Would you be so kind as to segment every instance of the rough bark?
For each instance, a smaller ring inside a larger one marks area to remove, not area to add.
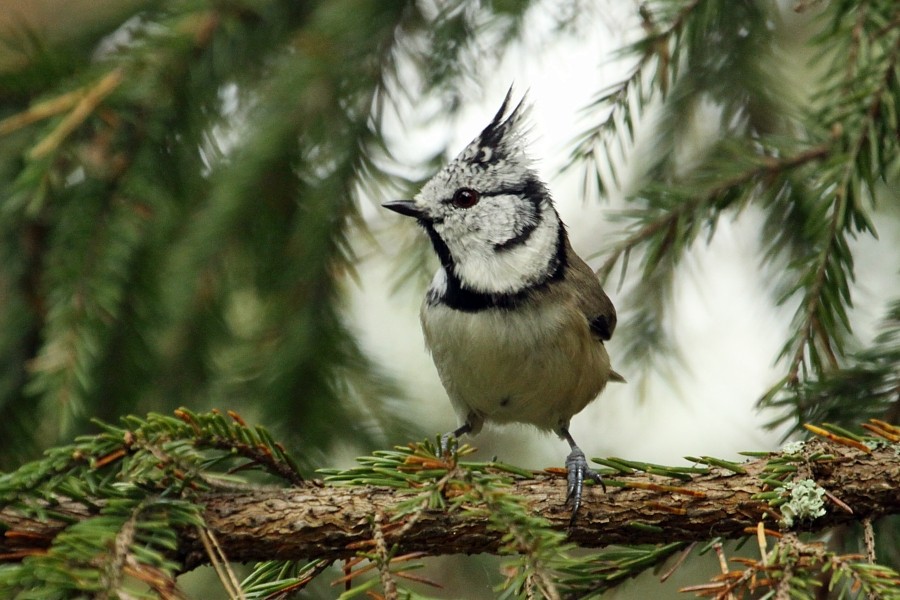
[[[277,559],[347,558],[370,545],[372,516],[380,512],[390,514],[392,507],[414,492],[377,487],[332,487],[313,482],[287,489],[259,489],[204,495],[206,524],[230,561],[251,561]],[[759,479],[767,461],[762,459],[746,463],[744,475],[717,468],[686,483],[653,476],[616,477],[634,487],[610,487],[606,494],[597,485],[587,489],[584,505],[576,526],[569,531],[571,541],[586,547],[627,544],[704,540],[717,536],[732,538],[742,536],[768,513],[767,527],[775,527],[777,517],[766,503],[754,500],[752,496],[767,489]],[[825,516],[801,524],[805,530],[820,530],[845,522],[900,513],[900,455],[894,447],[879,448],[870,453],[818,440],[811,443],[812,450],[835,455],[832,460],[820,460],[802,465],[798,478],[812,478],[829,493]],[[398,538],[387,529],[387,542],[399,542],[402,552],[423,551],[432,555],[458,553],[490,553],[498,550],[502,532],[491,530],[486,519],[439,511],[427,511]],[[7,527],[0,552],[8,561],[48,544],[64,524],[60,521],[35,521],[8,509],[0,513],[0,521]],[[541,473],[533,479],[517,481],[511,490],[562,531],[568,527],[569,512],[564,505],[565,482],[562,476]],[[180,553],[187,569],[208,561],[195,531],[185,531]],[[86,507],[72,504],[55,509],[80,520],[92,514]]]

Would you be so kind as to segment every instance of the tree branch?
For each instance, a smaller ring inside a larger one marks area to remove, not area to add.
[[[684,483],[653,475],[621,477],[607,482],[608,494],[595,486],[589,489],[576,526],[570,533],[570,541],[586,547],[627,544],[706,540],[713,537],[736,538],[755,531],[757,523],[764,519],[774,529],[780,514],[753,495],[772,490],[762,480],[773,476],[764,469],[779,453],[741,465],[744,474],[717,467]],[[205,522],[230,561],[257,561],[279,559],[343,559],[373,547],[371,520],[378,513],[389,515],[397,504],[415,495],[417,491],[369,486],[329,486],[315,481],[287,489],[264,488],[202,495]],[[900,455],[891,444],[868,452],[827,441],[815,440],[807,443],[803,456],[819,458],[800,462],[796,478],[811,479],[826,490],[826,515],[800,524],[803,530],[816,531],[842,523],[900,513]],[[382,528],[387,544],[399,544],[401,552],[422,551],[430,555],[492,553],[499,549],[503,533],[490,528],[488,520],[476,512],[425,510],[407,523],[386,524]],[[98,511],[70,501],[51,508],[59,518],[39,520],[8,507],[0,512],[6,533],[0,543],[0,559],[12,561],[43,552],[68,521],[86,519]],[[544,516],[554,528],[565,530],[570,516],[564,504],[565,479],[554,474],[542,473],[531,479],[518,479],[510,489],[536,513]],[[178,556],[187,570],[209,561],[196,530],[184,530]]]
[[[615,244],[607,253],[608,257],[596,272],[601,281],[605,281],[622,257],[654,237],[664,230],[671,230],[684,216],[696,212],[698,207],[713,201],[730,190],[747,185],[756,180],[767,181],[778,175],[826,158],[833,152],[833,140],[811,147],[794,155],[779,159],[769,156],[759,156],[760,162],[752,168],[732,176],[679,204],[658,218],[648,222],[642,227]]]

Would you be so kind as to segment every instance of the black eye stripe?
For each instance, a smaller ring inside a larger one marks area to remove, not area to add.
[[[514,188],[505,188],[489,191],[478,191],[481,197],[487,197],[509,195],[525,195],[527,191],[527,187],[518,187]],[[453,204],[453,196],[441,200],[442,204]]]
[[[524,195],[525,191],[526,191],[524,187],[518,187],[516,188],[502,188],[497,190],[482,192],[482,196],[490,196],[513,195]]]

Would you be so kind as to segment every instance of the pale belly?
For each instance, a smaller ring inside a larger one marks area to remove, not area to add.
[[[576,311],[561,306],[542,310],[539,317],[535,310],[462,312],[436,305],[423,311],[422,319],[426,340],[445,388],[459,416],[472,422],[474,434],[481,428],[481,421],[529,423],[543,429],[557,431],[596,397],[609,379],[610,363],[605,348],[590,332],[586,319]]]

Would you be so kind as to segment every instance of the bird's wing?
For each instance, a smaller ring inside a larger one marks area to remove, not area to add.
[[[569,269],[567,275],[571,277],[578,305],[588,321],[591,330],[599,338],[605,341],[611,339],[617,323],[616,311],[611,301],[604,291],[593,271],[572,249],[567,239],[567,257]]]
[[[612,302],[605,292],[596,276],[589,266],[573,251],[567,240],[568,261],[569,267],[567,276],[572,278],[576,295],[576,302],[587,320],[591,331],[597,337],[599,344],[612,338],[617,322],[616,312]],[[617,382],[626,382],[625,377],[611,369],[609,380]]]

